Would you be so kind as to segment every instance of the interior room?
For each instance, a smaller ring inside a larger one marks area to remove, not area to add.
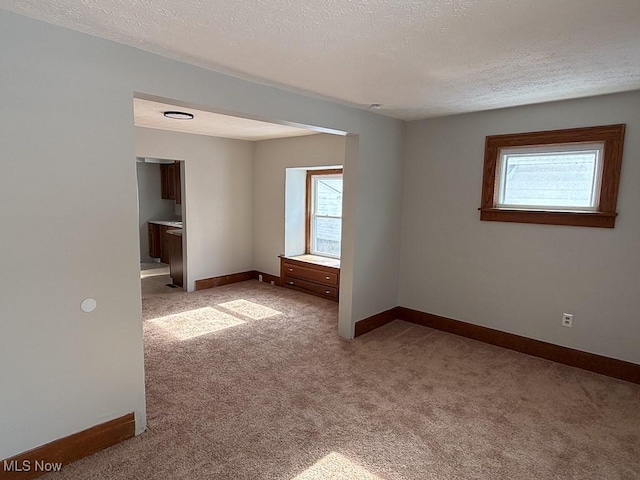
[[[215,113],[168,103],[134,98],[134,111],[139,198],[141,271],[144,298],[146,289],[153,294],[170,292],[172,287],[192,292],[196,290],[252,278],[287,287],[318,293],[318,279],[294,275],[281,282],[281,257],[306,269],[329,269],[331,277],[330,297],[338,301],[342,198],[342,165],[345,159],[345,141],[343,135],[323,133],[314,130]],[[331,207],[330,216],[320,212],[307,219],[307,204],[312,198]],[[174,275],[176,257],[168,246],[177,232],[183,240],[179,245],[179,282]],[[163,113],[184,110],[190,119],[168,119]],[[264,241],[252,242],[256,230],[263,232]],[[252,201],[253,192],[262,189],[266,193],[256,201]],[[162,173],[168,167],[176,167],[177,176]],[[165,184],[179,183],[172,196]],[[320,196],[313,194],[320,184]]]
[[[510,3],[505,1],[337,2],[323,6],[234,2],[156,4],[62,0],[47,4],[0,0],[0,71],[2,187],[3,252],[0,311],[0,478],[178,478],[389,479],[412,478],[627,479],[640,478],[640,296],[638,290],[640,139],[640,4],[632,0]],[[212,116],[227,133],[199,130],[198,120]],[[142,281],[157,281],[145,294]]]

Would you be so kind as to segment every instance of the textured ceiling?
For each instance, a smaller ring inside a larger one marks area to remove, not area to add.
[[[329,98],[363,108],[374,102],[384,106],[376,112],[405,119],[420,118],[636,89],[640,88],[640,0],[319,0],[313,1],[279,0],[0,0],[0,8],[170,57],[256,81]]]
[[[289,137],[309,135],[319,133],[310,130],[220,114],[142,99],[134,98],[134,122],[136,126],[196,134],[253,141]],[[177,120],[164,117],[164,111],[178,111],[192,113],[195,117],[191,120]]]

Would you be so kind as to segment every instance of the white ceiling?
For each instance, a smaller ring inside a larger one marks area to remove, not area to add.
[[[190,108],[186,108],[166,103],[157,102],[144,99],[134,98],[134,122],[136,126],[196,134],[253,141],[316,134],[317,132],[306,129],[231,116]],[[190,120],[177,120],[164,117],[164,111],[177,111],[193,113],[194,118]]]
[[[313,1],[273,0],[0,0],[0,8],[215,70],[364,108],[371,103],[384,104],[377,112],[406,120],[636,89],[640,88],[640,0],[321,0]]]

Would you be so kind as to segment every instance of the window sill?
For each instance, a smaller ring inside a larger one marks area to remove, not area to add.
[[[286,256],[282,255],[281,258],[302,262],[339,269],[340,267],[340,258],[327,257],[313,254],[302,254],[300,255],[290,256]]]
[[[492,221],[524,223],[575,226],[597,227],[602,228],[614,228],[617,213],[599,212],[538,211],[536,210],[523,210],[491,208],[480,208],[480,220],[485,221]]]

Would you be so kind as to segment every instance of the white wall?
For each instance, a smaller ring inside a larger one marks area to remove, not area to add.
[[[148,220],[171,220],[175,218],[175,200],[162,199],[161,192],[161,178],[159,165],[150,163],[140,162],[136,162],[139,214],[140,258],[140,262],[149,262],[153,259],[149,256],[149,247]]]
[[[285,173],[285,211],[284,246],[283,253],[288,256],[292,256],[304,254],[306,249],[306,229],[307,209],[306,186],[307,174],[308,170],[305,168],[286,168]]]
[[[408,124],[404,178],[404,197],[399,305],[553,343],[640,364],[640,187],[640,92],[635,92],[413,122]],[[627,123],[616,227],[612,229],[488,222],[479,221],[485,135],[489,135],[608,124]],[[562,328],[560,322],[563,311],[575,314],[573,328]]]
[[[342,260],[343,301],[340,307],[340,334],[350,336],[354,321],[393,307],[397,301],[403,123],[380,115],[237,79],[0,10],[0,103],[1,161],[0,190],[10,202],[0,202],[0,220],[9,227],[2,232],[3,259],[0,280],[2,334],[0,338],[0,458],[4,458],[135,410],[138,433],[145,429],[145,413],[135,161],[132,97],[136,91],[224,112],[240,112],[252,117],[330,128],[358,134],[358,153],[345,164],[345,188],[354,187],[345,197],[344,243],[351,246]],[[84,315],[78,306],[85,297],[97,298],[98,310]]]
[[[255,142],[254,167],[254,268],[262,272],[278,276],[280,272],[278,255],[285,253],[285,183],[286,169],[290,167],[307,167],[343,165],[345,161],[345,137],[327,134],[318,134],[306,136]],[[302,173],[304,186],[307,174]]]
[[[195,280],[253,270],[252,237],[252,186],[253,142],[135,127],[136,155],[184,160],[185,211],[183,216],[186,246],[187,291],[193,291]]]

